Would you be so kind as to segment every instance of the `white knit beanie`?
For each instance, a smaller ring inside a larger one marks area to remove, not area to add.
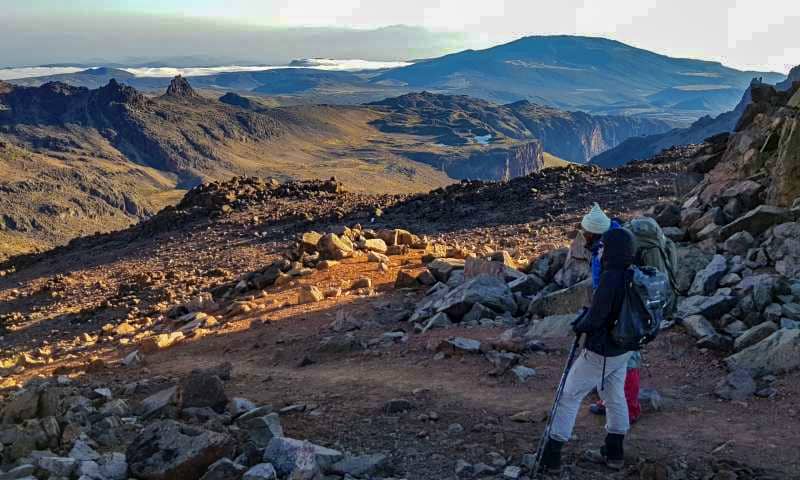
[[[607,232],[611,226],[611,221],[595,201],[589,213],[584,216],[581,222],[582,228],[587,232],[601,235]]]

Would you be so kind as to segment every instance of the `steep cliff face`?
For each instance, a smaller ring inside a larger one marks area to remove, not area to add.
[[[566,112],[522,101],[507,106],[534,136],[542,142],[545,150],[563,159],[578,163],[586,163],[593,157],[618,145],[627,139],[667,131],[670,127],[662,121],[641,118],[621,116],[595,116],[580,112]]]
[[[537,172],[544,168],[544,151],[541,143],[535,140],[525,142],[511,143],[493,146],[441,152],[408,150],[400,153],[415,161],[427,164],[442,171],[452,178],[462,180],[466,179],[475,180],[505,180]]]

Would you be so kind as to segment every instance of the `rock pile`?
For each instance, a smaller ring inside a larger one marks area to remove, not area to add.
[[[190,190],[176,207],[179,210],[190,210],[194,208],[200,208],[208,211],[227,212],[237,209],[242,209],[248,206],[267,202],[276,198],[293,197],[311,199],[319,196],[332,195],[344,192],[342,185],[334,179],[327,180],[295,181],[282,183],[272,178],[266,179],[258,177],[234,177],[226,181],[218,181],[202,184]]]
[[[382,454],[350,455],[306,441],[289,438],[284,435],[279,412],[266,405],[258,406],[243,398],[228,398],[223,382],[231,378],[231,364],[225,364],[206,370],[198,370],[173,384],[167,379],[144,380],[109,388],[75,381],[66,377],[31,382],[7,400],[0,411],[0,454],[4,470],[0,470],[0,479],[36,479],[123,480],[130,478],[153,480],[203,479],[208,480],[231,479],[265,480],[315,478],[323,474],[328,478],[376,478],[386,469],[388,457]],[[132,398],[143,395],[150,395],[139,402]]]

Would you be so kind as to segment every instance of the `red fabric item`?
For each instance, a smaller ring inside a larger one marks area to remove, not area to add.
[[[625,396],[627,401],[629,413],[629,418],[632,423],[638,420],[641,414],[641,406],[639,401],[640,381],[640,370],[636,368],[634,369],[628,369],[627,372],[625,384]]]

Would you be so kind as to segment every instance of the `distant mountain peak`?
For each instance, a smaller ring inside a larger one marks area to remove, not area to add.
[[[198,98],[199,96],[194,90],[186,79],[180,75],[178,75],[172,79],[166,91],[166,96],[176,98]]]
[[[147,101],[146,97],[134,88],[120,83],[116,79],[112,78],[107,85],[95,91],[90,91],[91,94],[108,103],[114,102],[134,106],[146,105]]]

